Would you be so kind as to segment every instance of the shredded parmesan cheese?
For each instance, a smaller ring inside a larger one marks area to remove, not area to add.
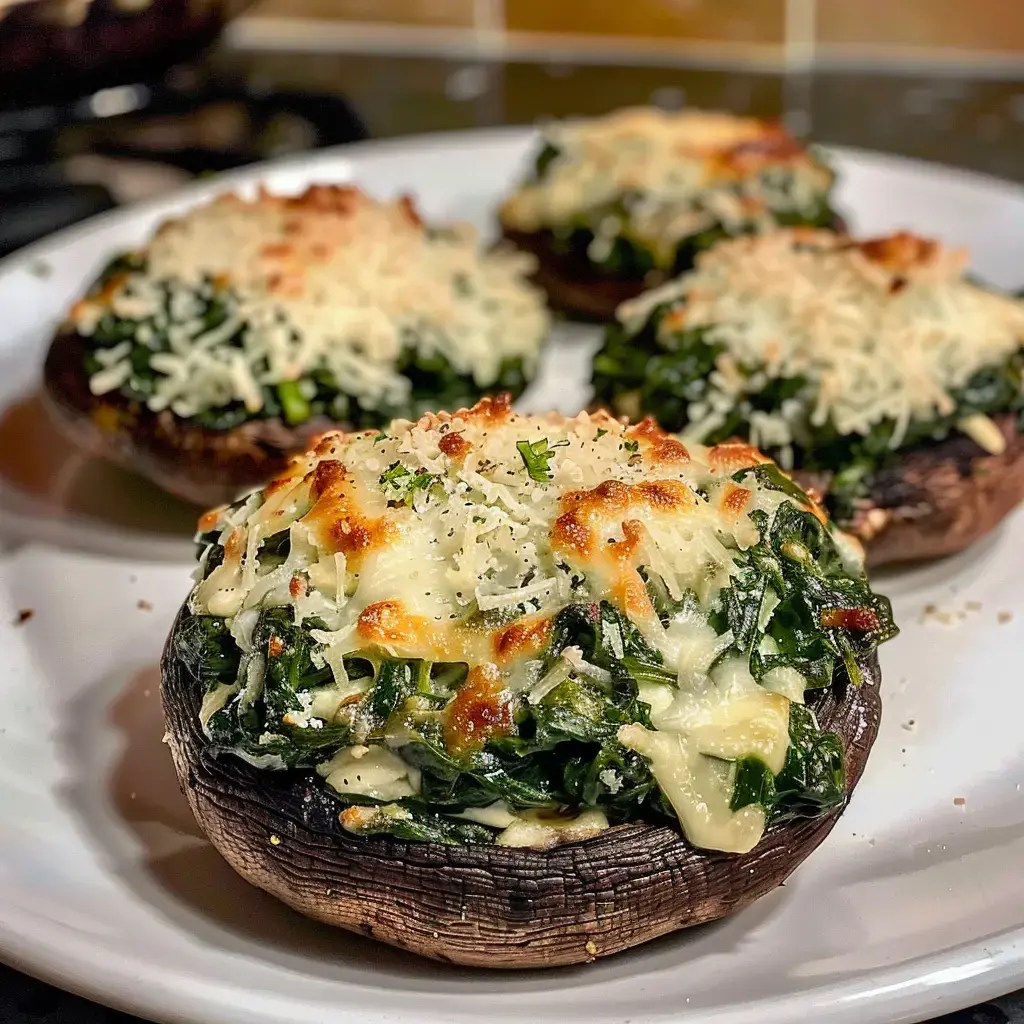
[[[481,254],[474,229],[464,224],[425,228],[408,198],[380,203],[351,186],[315,186],[296,197],[261,194],[251,202],[230,193],[163,225],[141,254],[143,269],[125,272],[73,307],[69,324],[84,337],[94,334],[104,314],[138,323],[134,344],[155,349],[149,364],[158,376],[147,403],[153,411],[169,409],[182,418],[240,401],[251,415],[264,407],[263,385],[305,380],[313,372],[328,373],[340,390],[371,410],[396,406],[407,400],[412,385],[398,369],[399,357],[410,348],[423,357],[442,354],[456,371],[484,389],[496,382],[503,360],[519,357],[530,375],[549,324],[540,296],[525,280],[532,267],[531,257],[499,250]],[[132,344],[124,342],[96,354],[102,367],[89,380],[94,395],[114,391],[132,379]],[[215,300],[225,317],[213,325],[203,316],[204,307]]]
[[[617,237],[639,241],[654,253],[659,266],[672,267],[679,241],[718,225],[733,233],[772,228],[780,215],[813,218],[820,214],[834,175],[775,122],[702,111],[665,112],[650,107],[621,110],[604,118],[556,123],[545,128],[542,141],[557,152],[539,179],[526,182],[502,205],[501,218],[507,228],[532,233],[585,223],[596,235],[589,254],[596,263],[606,259]]]
[[[952,393],[980,369],[1003,364],[1024,342],[1024,303],[966,280],[962,273],[967,254],[906,234],[860,242],[830,232],[789,229],[723,242],[699,257],[695,270],[622,306],[617,314],[628,330],[638,331],[658,304],[672,306],[659,322],[659,342],[671,350],[682,332],[700,330],[706,343],[723,346],[704,397],[688,406],[689,434],[699,439],[714,431],[746,396],[760,393],[771,379],[804,379],[800,393],[770,411],[750,417],[751,443],[777,449],[795,443],[808,446],[814,430],[829,422],[840,434],[866,434],[882,420],[896,424],[891,446],[897,448],[910,422],[951,415],[957,407]],[[993,454],[1002,450],[1003,438],[991,420],[981,416],[962,419],[960,427]]]

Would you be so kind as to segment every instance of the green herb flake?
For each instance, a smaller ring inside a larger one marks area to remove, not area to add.
[[[521,439],[516,445],[531,479],[538,482],[543,482],[551,480],[553,473],[549,463],[555,454],[554,448],[566,446],[570,443],[566,439],[549,446],[547,437],[532,443]]]
[[[414,474],[401,462],[396,461],[379,477],[379,484],[391,502],[412,507],[417,494],[422,492],[427,493],[441,480],[438,475],[422,470]]]

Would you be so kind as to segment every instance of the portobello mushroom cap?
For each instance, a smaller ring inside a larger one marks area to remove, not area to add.
[[[44,362],[44,397],[51,417],[68,439],[90,457],[101,459],[145,476],[167,492],[202,507],[221,506],[283,471],[291,454],[305,449],[314,437],[332,427],[345,427],[320,416],[291,428],[278,417],[250,420],[230,430],[212,430],[176,416],[168,410],[153,412],[142,403],[115,391],[99,396],[92,393],[83,366],[88,349],[84,338],[65,329],[56,335]]]
[[[263,490],[201,519],[200,572],[163,651],[161,689],[170,747],[182,788],[210,841],[243,877],[309,916],[451,963],[494,967],[558,966],[586,961],[737,911],[776,886],[828,835],[860,778],[881,718],[877,646],[897,633],[888,602],[868,586],[858,544],[832,528],[821,508],[760,452],[746,444],[684,445],[647,420],[631,426],[608,415],[516,415],[506,394],[466,409],[352,434],[329,433]]]
[[[957,434],[927,445],[900,452],[896,463],[881,470],[873,479],[868,497],[859,504],[854,518],[843,526],[863,543],[868,566],[934,559],[958,553],[989,534],[1024,500],[1024,439],[1017,414],[992,417],[1005,441],[1005,451],[994,456],[969,437]],[[805,488],[812,488],[827,500],[830,474],[794,471],[793,476]]]
[[[844,222],[828,205],[834,175],[823,162],[775,121],[700,110],[669,112],[651,108],[626,108],[601,118],[553,123],[544,129],[533,172],[502,204],[499,217],[504,238],[539,261],[533,279],[546,292],[551,308],[577,319],[608,322],[620,304],[690,267],[696,255],[720,238],[769,229],[783,223],[844,229]],[[779,180],[789,175],[790,187],[780,187]],[[617,225],[609,234],[605,225]]]
[[[616,953],[666,934],[734,914],[780,885],[827,836],[842,814],[842,806],[822,817],[773,824],[750,854],[738,855],[695,849],[673,827],[625,823],[593,838],[543,851],[483,844],[453,845],[401,841],[389,836],[356,837],[339,825],[337,804],[313,770],[261,771],[237,759],[209,754],[199,723],[200,697],[196,682],[167,643],[162,662],[162,698],[176,774],[198,822],[214,846],[242,877],[305,915],[441,961],[468,966],[511,969],[572,965]],[[840,735],[846,755],[847,792],[851,795],[861,777],[882,716],[876,654],[859,663],[865,680],[856,688],[841,680],[810,702],[822,727]],[[189,613],[181,610],[174,631]]]
[[[89,455],[135,470],[181,498],[208,507],[230,501],[284,470],[288,458],[325,430],[376,427],[399,415],[417,415],[436,401],[457,406],[496,389],[520,393],[532,377],[550,321],[541,295],[526,279],[533,261],[513,251],[482,251],[473,228],[465,224],[425,225],[408,196],[381,203],[354,186],[315,185],[292,197],[260,192],[251,201],[229,193],[162,224],[144,248],[115,257],[83,298],[74,304],[52,343],[44,365],[44,391],[57,425]]]

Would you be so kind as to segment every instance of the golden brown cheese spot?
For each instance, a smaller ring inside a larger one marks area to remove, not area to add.
[[[940,245],[936,241],[919,237],[904,231],[888,236],[866,240],[856,244],[865,257],[885,268],[895,272],[905,272],[929,264],[940,252]]]
[[[551,538],[553,548],[566,552],[572,552],[581,558],[588,558],[590,554],[590,545],[592,537],[591,531],[577,510],[572,510],[559,516],[552,527]]]
[[[362,612],[357,621],[357,634],[369,644],[391,647],[400,646],[406,648],[423,649],[425,636],[430,632],[422,618],[407,613],[401,603],[396,600],[386,600],[369,605]]]
[[[688,451],[683,443],[665,432],[652,417],[647,417],[638,423],[626,429],[624,435],[631,440],[644,440],[647,446],[645,454],[652,463],[686,463],[690,458]]]
[[[335,214],[345,217],[351,216],[355,212],[362,197],[359,189],[351,185],[338,185],[320,184],[311,186],[299,195],[282,197],[273,195],[261,188],[260,202],[279,202],[285,208]]]
[[[622,523],[623,540],[605,545],[605,555],[608,562],[615,565],[614,582],[612,586],[612,595],[614,602],[632,618],[643,619],[654,613],[645,583],[635,568],[639,555],[639,549],[646,535],[646,529],[640,520],[628,520]]]
[[[325,459],[318,463],[314,470],[311,485],[311,496],[315,502],[326,495],[339,495],[347,475],[345,467],[339,460]]]
[[[450,458],[457,461],[463,459],[472,447],[471,443],[467,440],[461,432],[451,432],[442,436],[438,443],[440,451]]]
[[[316,440],[312,453],[317,459],[329,459],[334,455],[339,445],[346,444],[347,438],[344,433],[331,431],[325,434]]]
[[[799,506],[814,515],[815,517],[822,525],[827,527],[829,523],[828,516],[823,506],[812,498],[811,503]]]
[[[229,535],[224,547],[225,551],[225,560],[229,562],[240,562],[246,548],[246,542],[247,536],[245,528],[240,525],[234,528]]]
[[[727,442],[708,448],[707,458],[711,468],[726,475],[730,475],[740,470],[754,467],[772,461],[754,446],[741,442]]]
[[[485,396],[469,410],[465,410],[460,417],[468,421],[486,425],[500,423],[508,419],[513,415],[511,411],[512,398],[510,393],[504,392],[493,396]]]
[[[389,599],[367,606],[357,619],[356,632],[366,645],[384,647],[394,651],[398,656],[450,662],[473,660],[475,646],[472,638],[459,628],[447,628],[442,624],[407,611],[400,601]]]
[[[681,512],[694,508],[698,499],[684,482],[670,480],[648,481],[630,485],[616,480],[606,480],[591,490],[567,492],[560,500],[561,513],[555,521],[550,534],[553,550],[571,552],[584,559],[592,558],[601,546],[598,530],[631,508],[665,512],[676,510]]]
[[[537,620],[516,622],[497,631],[492,637],[492,645],[496,661],[501,664],[507,664],[539,652],[546,648],[550,640],[552,622],[548,617]]]
[[[286,258],[295,255],[295,248],[291,243],[279,242],[277,243],[267,243],[261,249],[261,255],[268,258]]]
[[[858,632],[869,632],[880,627],[880,619],[872,609],[863,608],[838,608],[824,609],[819,616],[821,625],[825,628],[838,628]]]
[[[494,736],[507,735],[515,729],[514,705],[509,692],[504,689],[495,666],[486,664],[471,668],[466,681],[446,708],[444,734],[446,747],[452,753],[461,754],[481,748]]]
[[[633,618],[648,619],[654,614],[645,585],[636,565],[646,532],[642,522],[636,515],[646,513],[684,513],[697,507],[699,500],[684,482],[671,480],[647,481],[630,485],[616,480],[607,480],[591,490],[569,492],[560,499],[561,512],[549,533],[552,550],[578,562],[586,562],[608,577],[608,586],[616,603]],[[622,530],[622,539],[609,538],[608,534],[617,523]]]
[[[343,553],[355,564],[369,550],[385,546],[397,539],[398,525],[385,517],[370,518],[362,515],[353,492],[354,484],[342,463],[334,459],[327,459],[318,463],[311,474],[310,491],[314,504],[303,520],[317,531],[322,545],[330,553]]]
[[[404,194],[398,198],[398,205],[407,222],[413,227],[418,229],[423,227],[424,223],[416,207],[415,202],[412,196],[408,194]]]
[[[716,155],[713,161],[714,170],[722,177],[746,177],[754,175],[767,167],[801,162],[807,160],[807,153],[802,144],[794,138],[777,122],[765,121],[762,125],[762,131],[759,137],[744,140]]]
[[[292,487],[303,474],[303,466],[296,464],[291,469],[284,472],[276,477],[268,483],[263,492],[265,503],[281,491]]]
[[[197,524],[197,530],[200,534],[208,532],[216,527],[222,514],[227,508],[226,504],[205,512],[199,518]]]
[[[344,553],[349,560],[358,563],[358,559],[368,551],[375,548],[382,547],[393,541],[397,533],[395,525],[383,517],[375,519],[358,519],[351,517],[335,519],[329,530],[329,548],[332,553]]]
[[[734,484],[730,484],[725,490],[722,499],[722,513],[735,522],[743,514],[752,496],[752,491]]]

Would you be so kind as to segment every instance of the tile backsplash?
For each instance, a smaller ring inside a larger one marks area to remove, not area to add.
[[[612,52],[619,47],[634,53],[647,49],[660,55],[719,51],[734,56],[781,61],[794,52],[794,42],[805,56],[810,47],[819,58],[891,59],[902,56],[945,59],[967,54],[984,59],[989,55],[1024,55],[1024,0],[824,0],[533,0],[257,0],[247,17],[253,22],[269,17],[306,21],[311,19],[353,24],[354,31],[450,30],[463,36],[485,36],[492,47],[498,39],[511,51],[524,47],[577,52],[591,48]]]

